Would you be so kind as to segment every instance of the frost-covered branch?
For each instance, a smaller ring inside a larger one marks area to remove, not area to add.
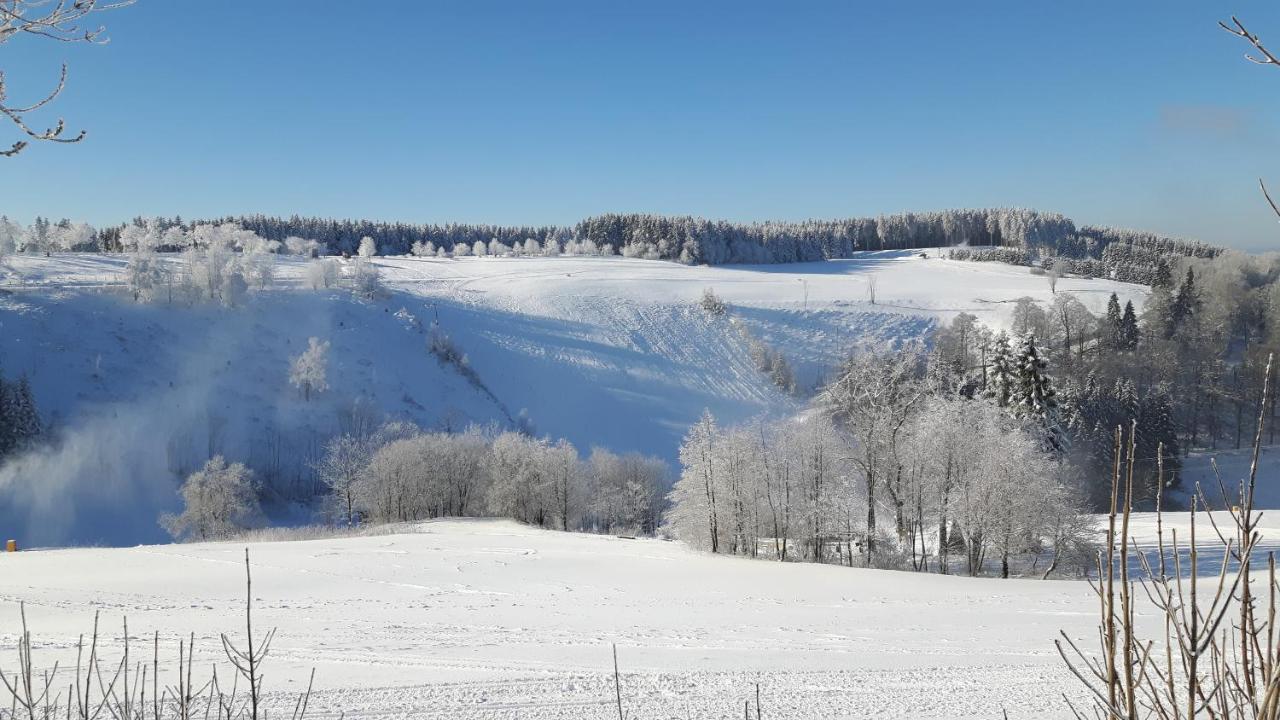
[[[0,45],[23,34],[65,42],[106,43],[105,28],[101,26],[83,26],[82,22],[94,13],[130,5],[135,0],[117,0],[111,3],[95,0],[0,0]],[[52,126],[42,129],[28,122],[27,115],[45,107],[54,101],[64,90],[68,74],[67,65],[63,63],[57,83],[43,98],[31,104],[21,105],[10,104],[5,75],[0,70],[0,113],[26,138],[15,141],[9,148],[0,151],[0,156],[11,157],[20,153],[33,141],[68,143],[80,142],[86,135],[84,129],[73,135],[64,135],[67,126],[61,117]]]

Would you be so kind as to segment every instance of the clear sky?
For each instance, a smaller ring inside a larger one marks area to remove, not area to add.
[[[0,46],[13,102],[36,95],[54,81],[60,60],[71,63],[69,86],[54,111],[91,134],[80,146],[34,146],[17,159],[0,160],[0,211],[26,222],[37,214],[111,224],[138,215],[300,214],[425,222],[567,223],[601,211],[639,211],[749,220],[850,216],[956,207],[1019,206],[1064,212],[1078,222],[1143,228],[1252,249],[1280,249],[1280,230],[1256,190],[1259,175],[1280,184],[1280,69],[1247,64],[1243,44],[1214,25],[1234,10],[1280,50],[1280,7],[1272,2],[939,2],[527,1],[138,0],[137,5],[102,16],[113,40],[105,47],[71,46],[26,37]]]

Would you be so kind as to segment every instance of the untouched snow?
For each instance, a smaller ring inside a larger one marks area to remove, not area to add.
[[[508,521],[456,520],[422,524],[401,534],[252,544],[257,628],[279,627],[266,672],[271,690],[300,691],[312,666],[318,671],[313,717],[566,718],[613,718],[610,644],[617,643],[629,718],[737,717],[759,682],[765,716],[793,720],[852,718],[998,718],[1006,708],[1011,718],[1068,717],[1060,694],[1081,695],[1051,644],[1059,628],[1088,641],[1097,605],[1085,582],[976,579],[715,557],[693,552],[676,543],[559,533],[532,529]],[[19,601],[25,601],[39,663],[74,660],[72,647],[98,609],[114,645],[121,616],[127,615],[135,643],[157,629],[175,654],[178,635],[195,631],[198,664],[214,662],[218,632],[242,633],[243,547],[239,543],[26,552],[1,556],[0,658],[12,657]]]
[[[705,407],[725,423],[797,411],[804,400],[784,394],[755,369],[746,342],[727,319],[707,317],[696,302],[709,287],[730,304],[736,321],[788,357],[804,387],[811,388],[857,343],[910,340],[964,310],[997,327],[1007,326],[1015,299],[1028,295],[1047,303],[1052,297],[1046,280],[1021,267],[920,258],[909,252],[868,252],[856,259],[791,265],[690,267],[668,262],[596,257],[432,259],[377,257],[389,293],[368,303],[342,293],[302,290],[305,261],[281,256],[275,266],[280,290],[254,294],[243,309],[133,304],[122,287],[126,258],[116,255],[9,256],[0,261],[0,369],[10,378],[27,373],[43,412],[72,440],[28,472],[41,482],[15,482],[0,470],[0,524],[29,546],[77,543],[126,544],[159,540],[156,513],[174,506],[176,479],[213,451],[260,466],[275,457],[285,484],[302,482],[320,441],[349,424],[353,403],[378,416],[408,419],[427,427],[459,428],[474,422],[509,427],[523,412],[539,435],[567,438],[586,454],[593,446],[655,455],[675,465],[680,440]],[[306,404],[287,383],[288,364],[312,336],[331,341],[330,391]],[[485,386],[480,390],[426,353],[427,329],[434,319],[466,356]],[[1147,290],[1137,285],[1067,278],[1057,286],[1100,312],[1112,291],[1140,306]],[[867,301],[869,279],[877,283],[877,304]]]

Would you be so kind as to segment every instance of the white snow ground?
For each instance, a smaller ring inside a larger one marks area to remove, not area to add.
[[[629,718],[735,718],[760,682],[765,717],[795,720],[854,718],[1001,718],[1067,717],[1060,693],[1080,695],[1051,644],[1059,629],[1090,640],[1096,605],[1085,582],[977,579],[738,559],[697,554],[676,543],[559,533],[532,529],[508,521],[454,520],[421,524],[400,534],[251,544],[258,628],[280,628],[266,672],[274,691],[300,691],[312,666],[318,671],[313,717],[522,718],[614,718],[610,644],[617,645]],[[243,544],[225,543],[27,552],[0,556],[0,668],[8,668],[16,638],[17,602],[26,602],[38,663],[73,660],[75,638],[89,629],[95,609],[117,644],[120,618],[126,614],[135,644],[159,630],[172,654],[179,636],[194,631],[199,664],[215,662],[219,631],[242,632]]]
[[[391,293],[372,302],[355,301],[344,293],[301,290],[305,263],[281,256],[276,269],[283,290],[257,294],[241,309],[132,304],[122,289],[125,258],[114,255],[9,256],[0,262],[0,369],[9,377],[27,373],[41,407],[70,438],[61,452],[23,470],[40,481],[14,483],[0,470],[0,493],[24,495],[0,504],[0,527],[15,528],[25,544],[128,544],[161,540],[154,516],[175,503],[175,478],[214,451],[260,465],[277,456],[280,476],[291,483],[322,439],[342,429],[352,403],[427,426],[460,427],[472,422],[506,424],[525,411],[539,434],[568,438],[584,453],[594,446],[657,455],[674,464],[680,439],[705,407],[727,424],[762,414],[791,413],[800,406],[755,370],[744,339],[723,319],[710,318],[696,305],[705,287],[715,290],[759,338],[785,353],[806,384],[817,382],[857,342],[910,340],[964,310],[997,327],[1007,325],[1013,300],[1027,295],[1049,302],[1048,281],[1021,267],[920,258],[909,252],[868,252],[856,259],[791,265],[699,267],[623,258],[471,258],[448,260],[389,257],[376,259]],[[306,404],[286,382],[288,364],[312,335],[331,341],[330,392]],[[481,392],[426,353],[425,329],[435,318],[465,354],[490,393]],[[1057,285],[1100,312],[1112,291],[1140,306],[1147,290],[1132,284],[1066,278]],[[877,304],[866,298],[869,278],[877,282]]]

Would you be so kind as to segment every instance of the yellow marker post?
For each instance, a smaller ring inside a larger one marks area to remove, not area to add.
[[[7,540],[5,548],[6,552],[17,552],[18,549],[16,540],[12,539]]]

